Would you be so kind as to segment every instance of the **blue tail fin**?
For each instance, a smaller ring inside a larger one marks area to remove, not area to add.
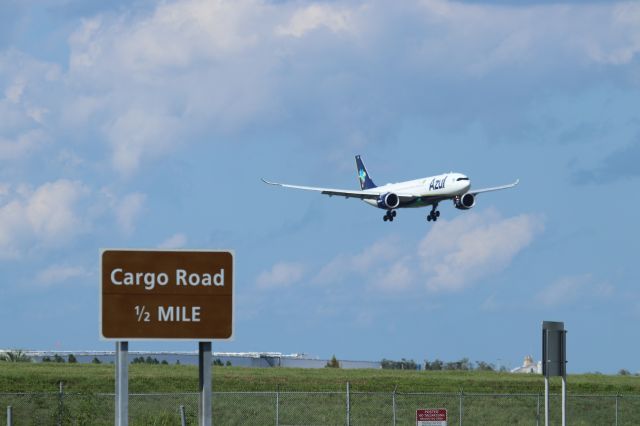
[[[360,155],[356,155],[355,159],[356,159],[357,170],[361,189],[363,190],[377,187],[368,174],[364,165],[361,159]]]

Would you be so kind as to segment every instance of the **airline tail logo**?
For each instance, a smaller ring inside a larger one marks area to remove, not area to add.
[[[360,180],[364,185],[365,179],[366,181],[367,174],[365,170],[364,169],[360,169],[359,172],[359,176]]]
[[[373,188],[377,187],[376,186],[369,176],[363,163],[359,155],[357,155],[356,158],[357,172],[361,189],[363,190]]]

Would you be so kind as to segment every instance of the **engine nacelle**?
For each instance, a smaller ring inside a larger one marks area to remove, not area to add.
[[[397,208],[400,204],[400,200],[397,194],[391,192],[380,195],[377,201],[377,206],[380,208],[386,209],[388,210]]]
[[[475,195],[470,193],[466,193],[461,196],[456,196],[454,199],[454,204],[457,209],[463,210],[467,210],[472,208],[475,204]]]

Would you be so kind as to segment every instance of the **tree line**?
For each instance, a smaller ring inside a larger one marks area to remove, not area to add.
[[[456,361],[446,362],[439,359],[436,359],[432,361],[427,360],[421,365],[417,363],[412,359],[408,360],[403,358],[399,361],[384,359],[380,362],[383,369],[414,370],[419,370],[438,371],[442,370],[453,371],[499,371],[504,372],[508,370],[503,365],[498,368],[494,364],[483,361],[472,362],[467,357]]]

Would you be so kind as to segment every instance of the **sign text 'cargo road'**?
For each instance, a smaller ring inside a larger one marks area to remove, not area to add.
[[[232,333],[233,301],[233,254],[227,251],[103,250],[101,257],[101,332],[103,338],[123,340],[140,339],[217,339],[231,338]]]

